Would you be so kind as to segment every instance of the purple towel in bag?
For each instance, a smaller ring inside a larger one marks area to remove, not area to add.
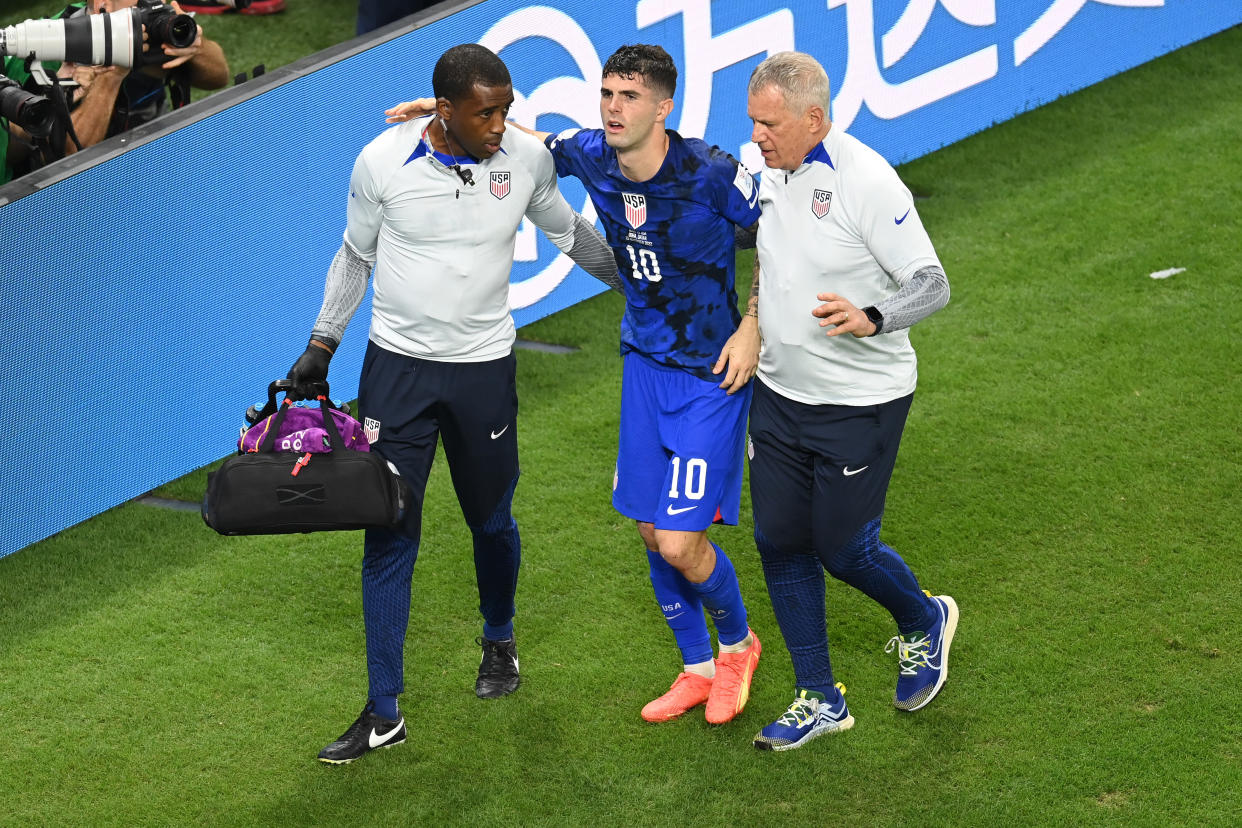
[[[273,448],[277,451],[327,453],[332,450],[327,433],[323,426],[322,411],[318,408],[291,406],[282,423]],[[359,451],[369,451],[370,445],[359,422],[341,411],[332,408],[331,413],[346,448]],[[261,444],[277,414],[273,414],[246,430],[239,440],[239,451],[243,453],[256,452]]]

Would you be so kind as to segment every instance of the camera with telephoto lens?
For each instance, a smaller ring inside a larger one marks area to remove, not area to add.
[[[33,137],[44,138],[50,134],[55,122],[55,113],[52,101],[46,97],[29,92],[15,81],[0,74],[0,116],[20,126]]]
[[[155,60],[150,62],[162,62],[166,59],[159,47],[166,43],[174,48],[185,48],[193,45],[198,35],[198,25],[190,15],[177,13],[173,7],[158,0],[140,0],[135,8],[141,23],[146,29],[150,51],[154,53]]]
[[[0,55],[26,57],[32,54],[37,61],[58,60],[93,65],[139,66],[164,62],[167,58],[160,47],[165,43],[177,49],[192,46],[198,35],[198,26],[191,16],[177,13],[171,6],[157,0],[139,0],[135,7],[106,14],[81,14],[62,19],[30,20],[0,29]],[[147,50],[144,55],[144,26]]]

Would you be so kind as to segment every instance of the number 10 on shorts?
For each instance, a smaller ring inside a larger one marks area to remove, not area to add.
[[[684,495],[687,499],[698,500],[703,498],[706,486],[707,464],[705,460],[700,458],[689,458],[686,463],[684,485]],[[672,479],[668,496],[673,499],[682,496],[683,492],[679,492],[679,486],[681,482],[681,457],[675,455],[672,459]]]

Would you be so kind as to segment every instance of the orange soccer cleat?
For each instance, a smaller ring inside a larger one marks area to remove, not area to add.
[[[753,643],[745,650],[738,653],[721,653],[716,662],[716,674],[706,706],[706,720],[713,725],[727,723],[743,710],[748,700],[750,687],[754,671],[758,664],[762,649],[760,641],[753,631],[748,630]]]
[[[713,680],[697,674],[681,672],[665,694],[647,704],[641,711],[642,719],[652,723],[669,721],[708,701],[713,685]]]

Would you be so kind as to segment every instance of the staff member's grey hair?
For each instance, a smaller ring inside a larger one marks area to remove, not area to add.
[[[820,107],[827,118],[830,104],[830,82],[826,72],[816,59],[805,53],[786,51],[771,55],[759,64],[753,72],[748,85],[748,93],[752,95],[763,91],[769,87],[775,87],[782,93],[787,108],[796,115],[801,116],[813,107]]]

